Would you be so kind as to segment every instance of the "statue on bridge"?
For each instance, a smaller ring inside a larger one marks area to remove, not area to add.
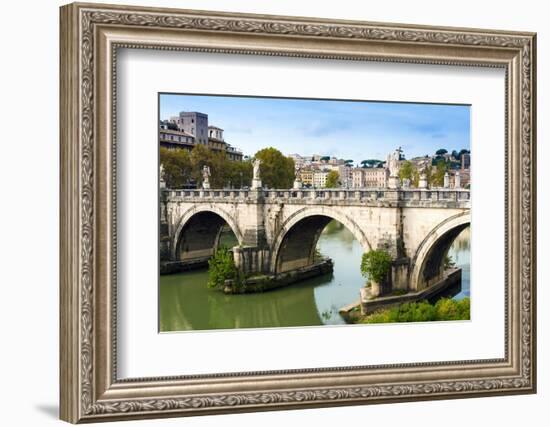
[[[402,151],[401,147],[399,147],[392,153],[387,155],[387,166],[389,170],[390,174],[390,176],[394,177],[399,175],[400,163],[401,155]]]
[[[210,169],[208,165],[204,165],[202,169],[202,175],[203,179],[202,186],[203,189],[210,189],[209,176],[210,178],[211,174]]]
[[[261,160],[257,158],[253,161],[253,176],[251,189],[260,189],[262,186],[260,174],[260,170]]]
[[[294,189],[298,189],[302,188],[301,175],[301,168],[297,166],[295,168],[295,177],[294,181],[293,186]]]
[[[388,188],[395,189],[400,188],[399,177],[400,163],[402,150],[400,146],[392,153],[387,156],[386,166],[389,170]]]

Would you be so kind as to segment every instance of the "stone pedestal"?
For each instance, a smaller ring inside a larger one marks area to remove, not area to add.
[[[202,188],[205,189],[210,189],[210,183],[208,182],[203,182],[202,184]]]
[[[398,176],[390,176],[388,179],[388,188],[392,189],[396,189],[400,187],[400,181]]]
[[[262,187],[262,183],[260,179],[253,179],[252,182],[251,189],[255,190],[256,189],[261,189]]]
[[[421,189],[427,189],[428,187],[428,183],[426,175],[424,175],[424,174],[420,176],[419,181],[419,186],[417,186]]]
[[[445,188],[449,188],[450,186],[449,179],[449,175],[447,171],[444,176],[444,180],[443,187]]]
[[[461,188],[461,177],[460,172],[457,171],[455,174],[454,187],[458,189],[459,188]]]

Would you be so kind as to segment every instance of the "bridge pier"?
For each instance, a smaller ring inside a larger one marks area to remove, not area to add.
[[[234,261],[237,268],[245,274],[262,273],[270,273],[270,266],[271,252],[268,247],[260,248],[262,247],[242,246],[235,246],[233,250]]]
[[[402,291],[408,291],[409,287],[409,271],[410,261],[408,257],[402,257],[393,261],[390,274],[391,278],[391,285],[388,293],[390,293],[397,290]]]

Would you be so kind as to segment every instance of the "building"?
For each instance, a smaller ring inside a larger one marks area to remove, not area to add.
[[[208,121],[208,115],[200,112],[182,112],[177,116],[172,117],[168,120],[161,121],[159,125],[159,134],[160,146],[171,149],[184,149],[191,151],[195,145],[203,145],[216,152],[220,152],[225,153],[230,160],[237,161],[242,161],[243,155],[241,151],[227,143],[224,139],[223,129],[215,126],[209,126]]]
[[[189,151],[191,151],[195,144],[194,143],[195,138],[191,135],[183,131],[164,128],[163,129],[162,124],[159,132],[160,146],[171,149],[186,149]]]
[[[364,177],[363,168],[354,168],[351,173],[352,179],[351,178],[352,187],[355,188],[362,188],[365,186],[364,183]]]
[[[313,186],[316,188],[323,188],[326,186],[326,182],[329,171],[323,170],[317,170],[313,172]]]
[[[340,182],[342,187],[346,188],[352,186],[352,169],[350,165],[345,164],[342,159],[342,162],[329,165],[327,169],[338,172]]]
[[[176,125],[178,129],[194,136],[196,144],[207,144],[208,140],[208,115],[200,112],[189,112],[181,111],[178,116],[171,117],[170,121]]]
[[[306,158],[298,154],[294,153],[295,154],[291,154],[287,157],[289,157],[294,160],[295,166],[296,168],[300,169],[305,166],[306,162]]]
[[[372,188],[383,188],[387,186],[388,182],[389,174],[389,170],[385,168],[364,168],[364,183],[365,187]]]
[[[354,188],[385,188],[388,184],[389,172],[388,168],[378,167],[376,168],[353,168],[351,172],[351,186]]]
[[[470,169],[471,157],[470,153],[463,153],[461,156],[461,169],[465,170],[466,169]]]
[[[461,169],[456,171],[460,174],[460,186],[463,188],[470,188],[470,181],[471,183],[470,174],[470,169]]]
[[[314,171],[310,169],[303,169],[301,170],[300,171],[300,179],[303,185],[309,187],[313,186],[313,179]]]
[[[223,132],[225,132],[221,128],[213,126],[208,126],[208,138],[211,139],[219,141],[224,141]]]

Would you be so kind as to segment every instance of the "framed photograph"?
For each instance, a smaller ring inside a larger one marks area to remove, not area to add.
[[[500,31],[73,3],[61,8],[61,241],[60,325],[61,418],[71,423],[527,393],[536,392],[536,331],[535,34]]]

